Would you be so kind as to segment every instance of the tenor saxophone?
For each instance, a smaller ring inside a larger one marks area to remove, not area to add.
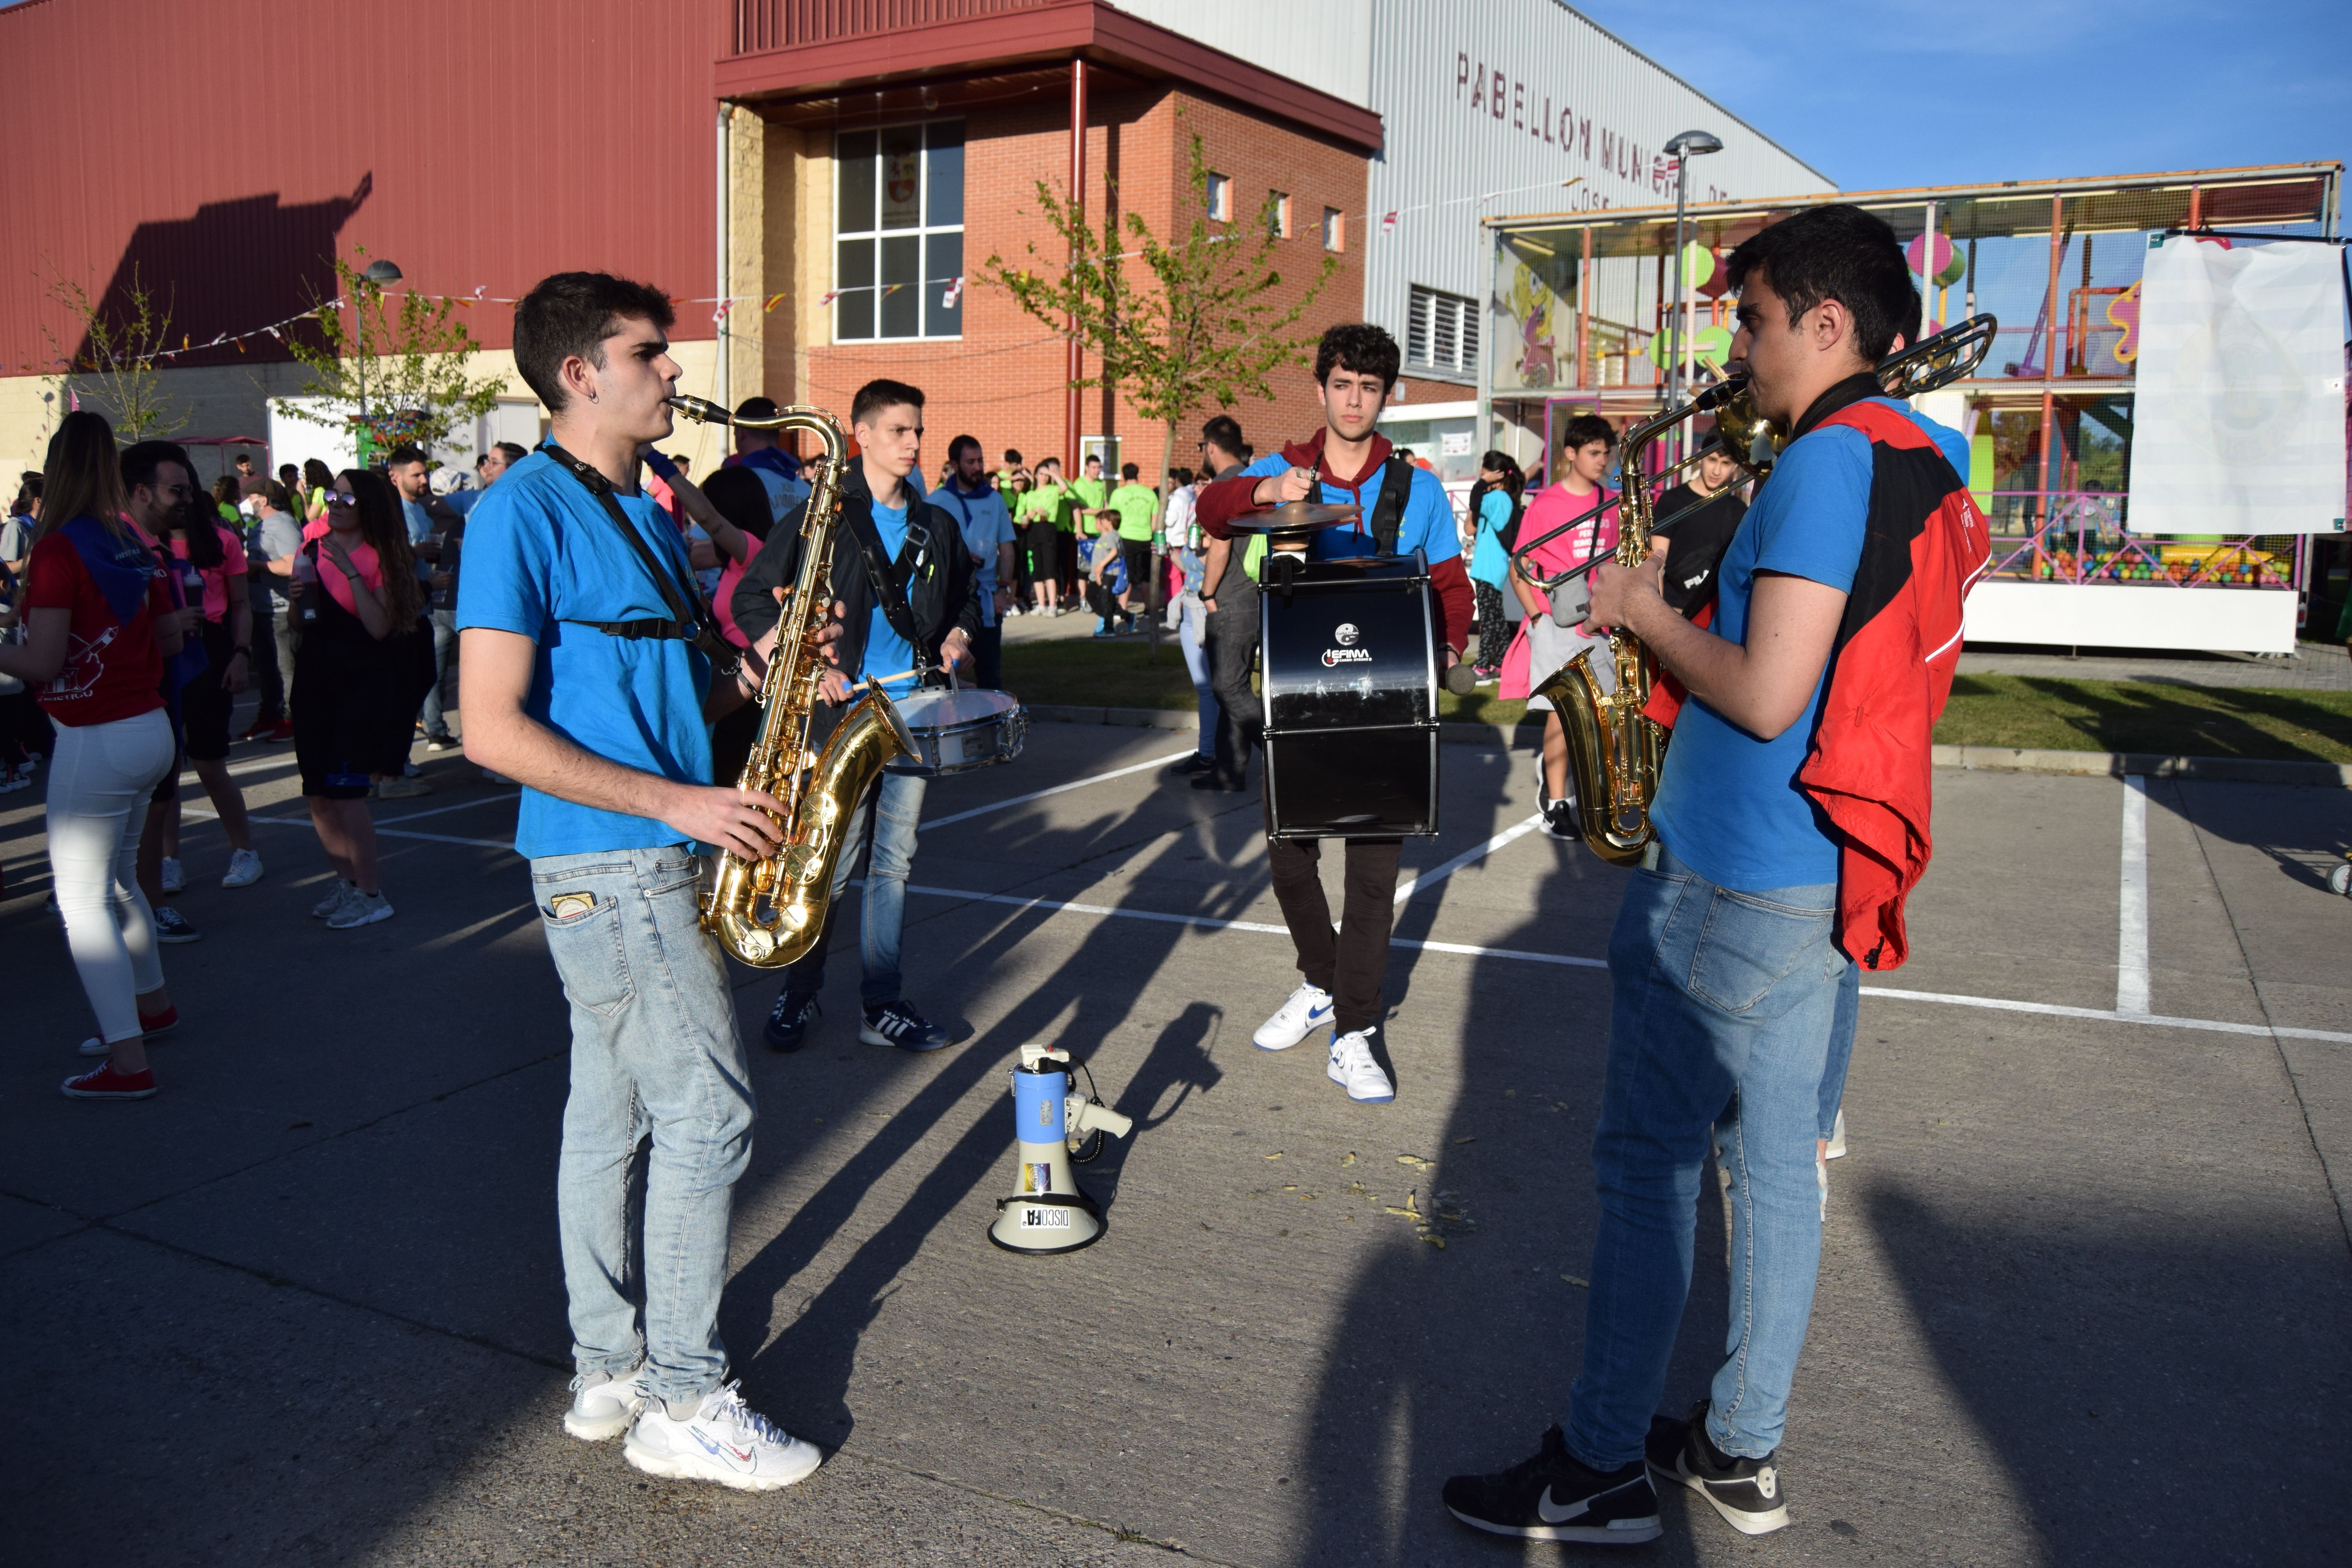
[[[1611,627],[1606,648],[1616,678],[1614,689],[1604,693],[1591,666],[1597,649],[1588,648],[1533,688],[1559,714],[1576,794],[1580,837],[1601,858],[1620,866],[1639,861],[1654,833],[1648,815],[1659,784],[1668,733],[1644,715],[1655,675],[1654,656],[1629,632]],[[1744,375],[1734,375],[1626,432],[1622,453],[1621,531],[1614,561],[1632,569],[1647,558],[1653,534],[1671,528],[1682,514],[1657,521],[1653,491],[1710,451],[1726,451],[1759,479],[1767,476],[1787,435],[1756,415]],[[1998,321],[1987,313],[1970,319],[1882,360],[1874,372],[1886,395],[1900,399],[1923,395],[1974,374],[1994,342]],[[1646,452],[1660,436],[1698,415],[1716,415],[1717,437],[1654,477],[1645,471]],[[1547,576],[1535,571],[1528,557],[1542,543],[1600,515],[1600,506],[1517,547],[1512,561],[1524,578],[1548,592],[1585,568],[1581,566]]]
[[[796,405],[762,418],[741,418],[704,399],[676,395],[667,401],[691,419],[754,428],[810,430],[824,443],[824,454],[808,466],[814,482],[801,527],[798,574],[782,609],[777,638],[759,694],[761,722],[738,784],[770,795],[784,805],[782,816],[764,812],[783,832],[775,854],[754,860],[722,849],[701,910],[701,925],[732,955],[751,967],[776,968],[793,962],[823,937],[845,826],[888,762],[915,749],[902,721],[879,686],[869,686],[851,705],[819,752],[809,748],[825,665],[817,640],[826,622],[848,441],[838,425],[824,411]]]

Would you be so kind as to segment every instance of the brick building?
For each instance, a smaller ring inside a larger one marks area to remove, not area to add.
[[[1487,310],[1481,215],[1511,192],[1565,189],[1577,206],[1652,200],[1662,142],[1686,119],[1725,133],[1717,186],[1745,195],[1822,188],[1818,175],[1555,0],[570,0],[558,26],[528,0],[387,0],[332,18],[297,0],[26,0],[0,11],[0,51],[17,68],[0,196],[16,220],[0,229],[0,455],[36,467],[56,416],[79,390],[57,379],[80,334],[56,286],[72,282],[113,309],[134,278],[168,293],[174,345],[161,370],[192,437],[276,436],[271,462],[329,455],[318,432],[271,423],[269,405],[301,384],[275,329],[332,294],[332,254],[395,258],[410,290],[466,300],[482,373],[506,376],[506,401],[472,433],[472,446],[535,430],[541,413],[508,356],[509,301],[550,271],[596,267],[655,281],[679,301],[674,337],[688,391],[731,402],[756,391],[844,411],[860,382],[886,373],[926,387],[932,471],[957,433],[1035,458],[1095,446],[1153,466],[1160,440],[1112,391],[1070,392],[1076,368],[1055,331],[975,279],[989,256],[1057,263],[1036,186],[1080,190],[1089,214],[1137,213],[1160,236],[1188,227],[1202,198],[1187,183],[1191,137],[1201,138],[1221,226],[1254,224],[1270,192],[1287,198],[1280,270],[1293,291],[1333,263],[1301,329],[1361,317],[1389,327],[1408,350],[1397,407],[1412,434],[1466,463]],[[121,92],[114,53],[128,36],[162,58],[201,59],[235,39],[269,90],[226,105],[202,72],[164,73],[141,93]],[[1234,410],[1260,447],[1313,426],[1312,391],[1303,372]],[[717,458],[719,434],[697,428],[677,445],[702,463]]]

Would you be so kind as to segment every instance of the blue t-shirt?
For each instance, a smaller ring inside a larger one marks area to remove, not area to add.
[[[682,639],[625,638],[570,623],[668,619],[671,612],[643,563],[595,497],[541,451],[511,466],[467,518],[464,569],[458,587],[457,626],[514,632],[538,643],[535,668],[523,708],[530,717],[600,758],[673,780],[707,785],[712,779],[711,752],[701,709],[711,679],[709,661]],[[515,847],[527,858],[669,846],[690,841],[690,836],[660,821],[593,808],[524,788]],[[690,579],[685,547],[666,512],[642,494],[614,497],[677,584]]]
[[[1660,837],[1675,856],[1711,882],[1744,892],[1833,883],[1839,879],[1839,846],[1796,780],[1808,751],[1829,669],[1826,666],[1800,718],[1773,741],[1759,740],[1696,699],[1684,705],[1676,722],[1651,816]],[[1778,572],[1850,591],[1864,537],[1873,476],[1870,439],[1857,429],[1832,426],[1811,431],[1784,449],[1726,550],[1718,573],[1718,606],[1711,631],[1743,646],[1756,574]],[[1968,455],[1963,438],[1891,400],[1876,399],[1900,411],[1935,438],[1948,458]]]
[[[997,625],[994,603],[1000,545],[1013,543],[1015,537],[1007,506],[992,484],[983,479],[983,489],[969,494],[951,482],[931,494],[930,500],[957,518],[967,552],[976,558],[974,590],[981,602],[983,627]]]
[[[1460,556],[1455,518],[1440,480],[1429,470],[1412,468],[1407,500],[1400,521],[1396,552],[1407,556],[1419,548],[1430,565]],[[1326,472],[1318,500],[1326,504],[1360,504],[1363,513],[1355,522],[1325,529],[1312,538],[1307,553],[1312,560],[1343,559],[1374,554],[1376,545],[1370,527],[1386,470],[1385,463],[1376,465],[1357,491],[1333,482]],[[1256,460],[1241,471],[1253,477],[1279,476],[1295,465],[1278,453]]]
[[[1467,573],[1474,580],[1499,589],[1507,580],[1508,561],[1500,538],[1501,531],[1508,525],[1514,502],[1507,489],[1491,489],[1481,498],[1474,549]]]
[[[878,605],[870,613],[861,667],[856,679],[863,679],[873,675],[894,675],[912,668],[916,663],[913,647],[893,626]],[[896,562],[906,543],[908,513],[907,507],[887,508],[878,501],[872,502],[871,514],[887,556]],[[883,689],[892,699],[905,698],[915,687],[913,676],[886,682]]]

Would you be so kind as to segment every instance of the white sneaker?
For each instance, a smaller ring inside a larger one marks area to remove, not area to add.
[[[1373,1058],[1370,1047],[1370,1038],[1377,1031],[1377,1026],[1337,1036],[1329,1047],[1328,1077],[1344,1087],[1352,1101],[1370,1104],[1389,1103],[1394,1100],[1393,1085]]]
[[[345,930],[375,923],[393,917],[395,911],[381,891],[373,895],[361,894],[354,887],[347,902],[328,918],[327,924],[330,930]]]
[[[185,885],[181,862],[175,858],[163,858],[160,879],[161,889],[167,893],[177,893],[184,890]]]
[[[1330,994],[1309,984],[1302,984],[1272,1016],[1253,1035],[1253,1043],[1260,1049],[1273,1051],[1286,1049],[1301,1042],[1309,1033],[1331,1022],[1334,1003]]]
[[[1823,1156],[1826,1160],[1834,1160],[1845,1157],[1847,1153],[1845,1118],[1841,1108],[1834,1115],[1833,1130]]]
[[[746,1405],[732,1381],[706,1397],[689,1420],[672,1419],[663,1401],[650,1398],[627,1435],[624,1457],[633,1468],[653,1476],[709,1481],[743,1490],[778,1489],[805,1478],[819,1467],[823,1456],[813,1445],[786,1434]]]
[[[249,849],[240,849],[233,852],[228,869],[220,885],[225,888],[241,888],[250,886],[261,879],[264,870],[263,865],[257,852]]]
[[[583,1372],[570,1385],[574,1397],[563,1418],[564,1431],[577,1438],[600,1442],[625,1433],[648,1403],[644,1384],[646,1368],[642,1366],[617,1379]]]
[[[338,879],[330,890],[309,912],[311,919],[328,920],[334,916],[349,898],[356,894],[356,887],[349,881]]]

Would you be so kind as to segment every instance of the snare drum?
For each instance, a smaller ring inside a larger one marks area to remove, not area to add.
[[[1438,739],[1433,631],[1429,572],[1418,552],[1411,556],[1298,561],[1286,571],[1269,572],[1261,594],[1265,767],[1265,797],[1271,837],[1432,836],[1437,831]]]
[[[995,689],[923,689],[896,701],[896,708],[915,744],[914,754],[892,760],[886,772],[922,777],[939,777],[1012,761],[1020,754],[1025,737],[1025,710],[1014,698]]]

